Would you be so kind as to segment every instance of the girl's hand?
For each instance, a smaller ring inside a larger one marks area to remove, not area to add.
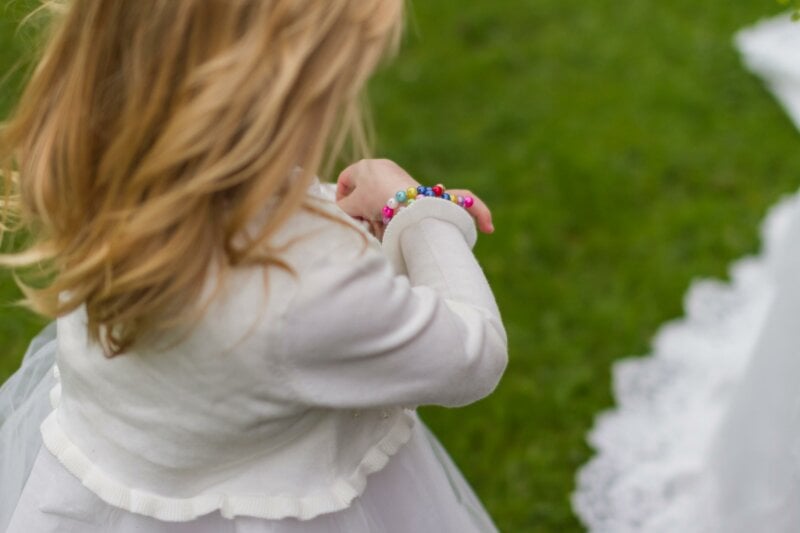
[[[337,181],[336,201],[340,208],[354,218],[367,221],[376,237],[380,238],[383,233],[382,210],[388,199],[394,196],[397,191],[419,186],[419,183],[397,164],[387,159],[366,159],[349,166],[341,172]],[[483,201],[468,190],[458,189],[448,189],[448,193],[464,196],[473,196],[474,205],[467,210],[475,218],[479,230],[484,233],[493,233],[494,229],[490,210]]]
[[[345,168],[338,177],[337,183],[336,200],[339,207],[352,217],[363,220],[381,223],[382,219],[382,210],[388,199],[394,196],[397,191],[419,186],[419,183],[397,164],[387,159],[364,159]]]
[[[494,227],[492,221],[492,217],[491,212],[487,205],[477,196],[468,190],[458,189],[447,189],[447,192],[452,195],[467,196],[472,196],[474,200],[474,205],[466,210],[475,218],[478,229],[483,233],[490,234],[494,232]]]

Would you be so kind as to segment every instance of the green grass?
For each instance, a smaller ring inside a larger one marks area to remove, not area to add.
[[[34,0],[1,0],[0,5],[0,115],[5,116],[16,99],[20,89],[24,71],[30,64],[33,37],[29,29],[19,29],[19,21],[38,3]],[[0,342],[2,346],[0,353],[0,382],[4,381],[17,367],[31,337],[43,327],[46,322],[40,318],[14,304],[21,296],[8,272],[0,269]]]
[[[730,260],[757,251],[758,224],[768,206],[800,185],[800,137],[760,83],[744,71],[730,41],[735,30],[779,9],[777,3],[752,0],[698,4],[695,0],[564,2],[560,0],[498,0],[491,2],[413,2],[406,44],[398,59],[378,76],[371,90],[379,136],[379,154],[399,161],[422,181],[471,188],[493,207],[497,233],[481,239],[476,250],[495,291],[509,333],[511,362],[502,384],[490,398],[462,410],[428,408],[422,413],[476,489],[503,532],[547,532],[580,531],[568,502],[576,469],[591,456],[583,438],[597,412],[612,405],[609,369],[615,358],[647,353],[650,340],[660,324],[681,314],[682,295],[693,277],[724,277]],[[0,378],[12,373],[28,339],[40,324],[27,314],[0,309],[0,334],[6,350],[0,363]],[[9,43],[12,23],[1,21],[2,66],[13,64],[20,45]],[[5,302],[13,292],[3,277],[0,294]]]

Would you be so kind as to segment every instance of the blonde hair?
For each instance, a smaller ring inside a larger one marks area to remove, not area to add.
[[[224,269],[241,265],[283,265],[268,238],[295,212],[305,205],[306,190],[326,155],[340,150],[346,135],[360,132],[359,94],[382,56],[399,38],[403,11],[402,0],[66,0],[46,2],[53,19],[42,55],[10,119],[0,131],[0,161],[3,171],[3,231],[25,229],[33,238],[22,252],[0,256],[0,265],[25,268],[39,286],[17,279],[25,295],[24,305],[47,317],[59,317],[85,304],[90,338],[102,344],[109,356],[124,352],[143,334],[165,330],[190,320],[189,308],[199,312],[202,286],[212,266]],[[279,200],[255,236],[243,230],[273,197]],[[291,177],[298,165],[303,172]]]

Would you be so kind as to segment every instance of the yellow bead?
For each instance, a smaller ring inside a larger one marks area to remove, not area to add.
[[[406,191],[408,199],[412,199],[416,198],[417,194],[417,190],[413,187],[409,187]]]
[[[452,203],[458,204],[458,202],[457,195],[453,194],[451,194],[450,199]]]

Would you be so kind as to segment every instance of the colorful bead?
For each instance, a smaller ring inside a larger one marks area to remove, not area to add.
[[[396,214],[398,210],[405,206],[410,206],[420,198],[427,197],[438,197],[466,208],[472,207],[476,200],[471,196],[460,196],[453,194],[447,193],[442,184],[438,184],[432,187],[421,186],[413,187],[396,192],[394,196],[389,199],[382,210],[382,219],[384,224],[388,224]]]

